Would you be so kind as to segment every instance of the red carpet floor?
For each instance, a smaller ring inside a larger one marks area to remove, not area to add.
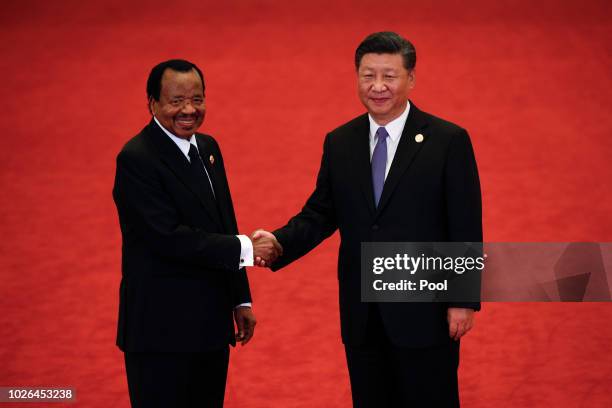
[[[611,202],[612,112],[612,11],[607,1],[438,1],[309,1],[299,5],[269,1],[98,2],[25,0],[3,3],[0,13],[2,98],[0,152],[1,201],[0,209],[0,385],[64,385],[76,387],[79,407],[125,407],[129,406],[122,356],[114,344],[120,274],[120,235],[111,193],[116,152],[148,121],[144,88],[147,73],[155,63],[174,56],[193,60],[203,68],[207,80],[208,114],[204,129],[216,136],[223,148],[241,231],[278,227],[299,209],[313,187],[325,132],[362,112],[356,96],[352,57],[357,43],[371,31],[396,30],[412,40],[418,49],[417,86],[411,98],[421,108],[461,124],[470,131],[480,167],[483,191],[485,233],[487,241],[612,241]],[[460,377],[463,407],[612,407],[612,304],[490,304],[479,314],[476,329],[463,341]],[[232,353],[226,407],[349,407],[350,393],[339,333],[335,270],[338,242],[337,235],[308,256],[278,274],[258,269],[250,272],[259,323],[253,343]]]

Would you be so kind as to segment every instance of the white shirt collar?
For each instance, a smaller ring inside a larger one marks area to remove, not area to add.
[[[391,140],[395,142],[400,138],[406,122],[410,109],[410,103],[411,102],[407,101],[407,105],[403,113],[399,117],[388,123],[384,127],[387,131]],[[370,126],[370,139],[372,140],[375,136],[378,128],[383,127],[377,123],[369,113],[368,115]]]
[[[155,116],[153,118],[157,124],[171,140],[175,142],[175,143],[181,151],[186,157],[189,161],[189,155],[190,145],[193,145],[197,148],[198,147],[196,142],[195,135],[192,135],[189,140],[184,139],[176,136],[163,127]]]

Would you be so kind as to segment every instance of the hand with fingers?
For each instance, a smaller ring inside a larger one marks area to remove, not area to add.
[[[245,306],[239,306],[234,309],[234,317],[236,325],[238,331],[235,337],[237,342],[240,342],[243,346],[247,344],[253,336],[255,326],[257,322],[253,313],[251,307]]]
[[[474,310],[467,308],[457,308],[449,307],[447,313],[447,319],[449,326],[449,336],[456,341],[457,341],[469,331],[473,327],[474,323]]]
[[[258,228],[251,236],[253,247],[254,262],[255,266],[268,267],[283,253],[283,248],[272,233]]]

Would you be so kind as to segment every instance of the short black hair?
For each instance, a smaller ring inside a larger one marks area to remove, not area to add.
[[[147,100],[150,105],[151,100],[159,101],[161,90],[161,83],[162,77],[166,69],[171,69],[180,72],[188,72],[195,69],[199,76],[202,82],[203,90],[205,87],[203,73],[195,64],[186,60],[178,59],[171,59],[157,64],[151,71],[147,80],[146,90],[147,92]]]
[[[400,54],[403,59],[403,66],[409,71],[413,70],[416,64],[416,49],[412,43],[394,32],[377,32],[367,36],[359,45],[355,52],[355,67],[359,70],[360,63],[364,55],[369,53],[384,54]]]

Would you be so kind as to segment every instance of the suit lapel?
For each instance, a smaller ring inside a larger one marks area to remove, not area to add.
[[[414,139],[417,134],[422,133],[426,125],[422,114],[415,105],[411,103],[410,111],[390,169],[384,184],[379,204],[376,210],[376,217],[380,214],[388,202],[403,175],[409,167],[417,154],[427,140],[426,136],[422,142],[418,142]]]
[[[354,135],[355,141],[352,145],[354,150],[352,156],[354,159],[355,173],[360,183],[364,197],[371,214],[375,215],[375,206],[373,192],[370,157],[369,134],[370,131],[367,113],[360,118],[354,130]]]
[[[159,153],[162,160],[184,185],[195,194],[211,217],[217,224],[220,228],[222,227],[213,197],[209,196],[201,185],[201,180],[196,179],[191,170],[190,164],[184,155],[176,145],[159,127],[153,120],[149,124],[149,135],[151,140]]]
[[[210,178],[215,192],[216,202],[226,232],[231,233],[237,229],[236,224],[231,220],[236,219],[227,213],[231,208],[231,200],[227,186],[223,179],[222,171],[219,170],[220,158],[215,156],[212,147],[204,140],[206,139],[196,137],[199,152]]]

